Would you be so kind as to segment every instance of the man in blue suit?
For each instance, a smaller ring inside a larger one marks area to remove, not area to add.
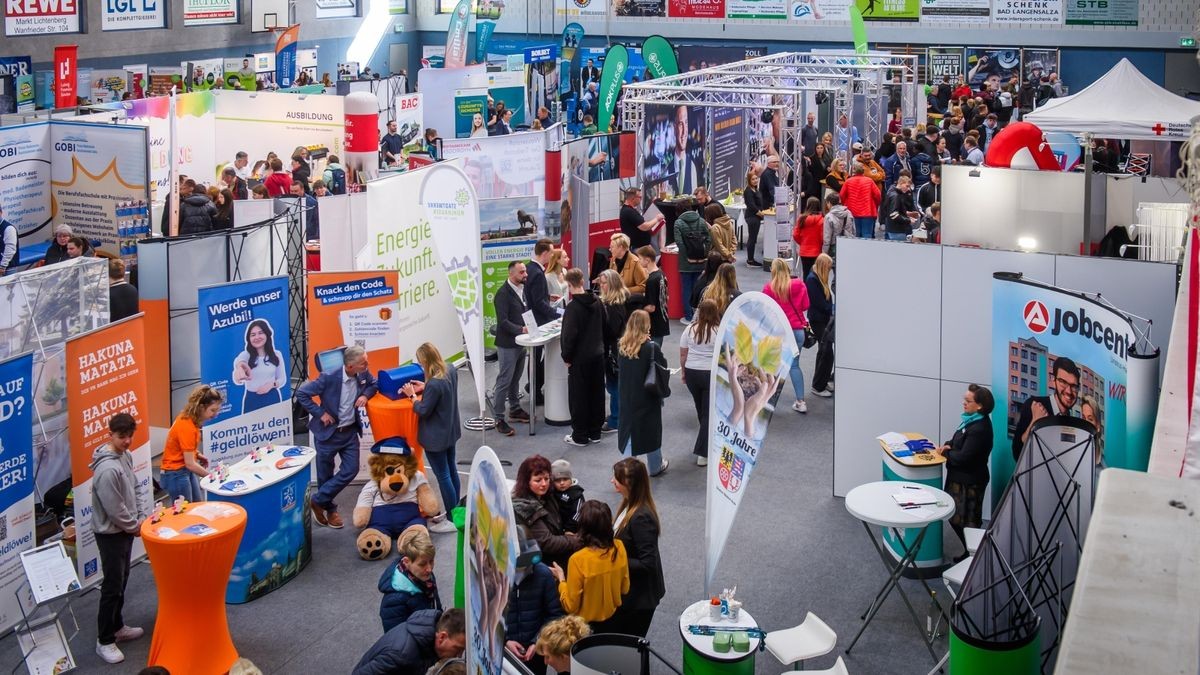
[[[317,490],[312,497],[311,506],[314,517],[319,524],[339,529],[344,525],[334,500],[358,473],[361,429],[358,412],[377,391],[376,378],[369,372],[366,354],[362,347],[352,346],[345,349],[342,367],[323,371],[317,379],[305,383],[297,389],[295,397],[310,415],[309,428],[317,454]],[[335,457],[340,459],[340,468],[335,476],[333,470]],[[313,401],[318,396],[321,402]]]

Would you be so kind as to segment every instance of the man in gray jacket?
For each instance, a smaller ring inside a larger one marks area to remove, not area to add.
[[[122,614],[125,590],[129,574],[131,552],[134,538],[139,535],[141,523],[148,515],[143,504],[148,506],[149,500],[143,500],[139,494],[144,489],[139,486],[135,477],[130,452],[137,423],[129,413],[118,413],[109,418],[110,442],[96,449],[90,467],[92,471],[92,522],[103,575],[99,605],[97,653],[107,664],[121,663],[125,657],[115,643],[140,638],[144,632],[142,628],[125,625]]]

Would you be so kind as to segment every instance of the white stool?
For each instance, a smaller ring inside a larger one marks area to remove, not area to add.
[[[966,542],[966,548],[969,555],[974,556],[986,531],[985,529],[977,528],[964,528],[964,538]]]
[[[973,559],[972,557],[968,557],[944,571],[942,577],[943,583],[951,594],[952,598],[956,597],[958,592],[961,587]]]
[[[833,666],[827,669],[818,671],[805,671],[811,675],[850,675],[843,661],[842,657],[839,656]]]
[[[837,636],[833,630],[812,612],[808,612],[803,623],[792,628],[769,632],[765,639],[766,649],[783,665],[789,665],[830,653],[836,645]]]

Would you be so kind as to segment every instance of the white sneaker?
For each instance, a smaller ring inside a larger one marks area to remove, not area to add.
[[[566,434],[564,438],[564,443],[576,447],[587,447],[588,443],[579,443],[575,441],[572,434]]]
[[[114,644],[103,645],[97,642],[96,652],[99,657],[107,663],[111,664],[115,664],[123,662],[125,657],[119,648]]]
[[[700,456],[696,456],[696,465],[700,467],[704,467],[708,465],[708,461],[707,457]]]
[[[824,398],[828,398],[833,396],[832,392],[826,390],[820,391],[813,389],[811,393],[816,396]]]
[[[436,533],[457,533],[458,529],[449,518],[442,517],[444,518],[431,520],[428,524],[429,531]]]
[[[834,390],[834,384],[833,382],[829,382],[826,386],[826,391],[831,392],[835,391]]]
[[[140,627],[123,626],[121,629],[116,632],[115,636],[116,642],[123,642],[135,640],[141,638],[144,634],[144,630]]]
[[[803,414],[807,413],[808,409],[805,400],[799,400],[794,402],[792,408],[795,412]]]
[[[682,325],[689,325],[692,323],[692,319],[688,319],[687,317],[681,317],[679,320]]]

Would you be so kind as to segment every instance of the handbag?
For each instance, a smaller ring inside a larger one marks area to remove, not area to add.
[[[651,340],[650,367],[647,371],[643,384],[646,393],[658,399],[664,399],[670,396],[670,370],[657,361],[658,345]]]
[[[808,349],[813,347],[818,343],[818,339],[811,325],[812,324],[807,324],[804,329],[804,333],[803,348]]]

